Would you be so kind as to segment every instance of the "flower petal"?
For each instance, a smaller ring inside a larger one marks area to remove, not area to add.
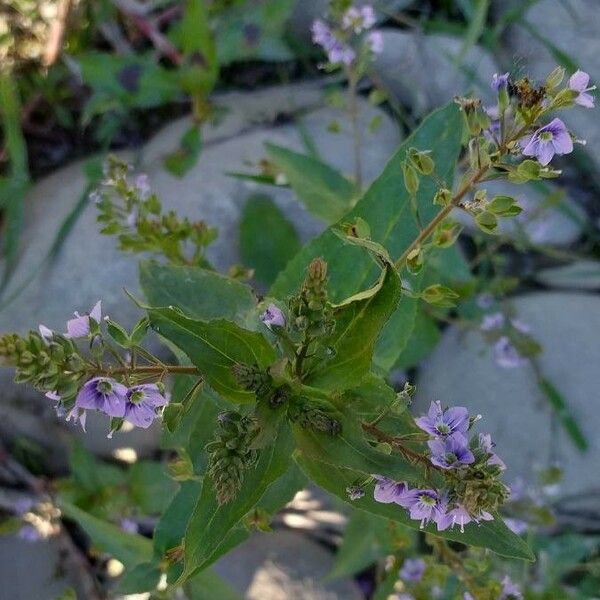
[[[572,90],[582,92],[586,89],[589,83],[590,78],[589,74],[578,69],[569,79],[569,88]]]

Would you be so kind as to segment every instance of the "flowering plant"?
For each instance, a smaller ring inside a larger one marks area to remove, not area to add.
[[[474,430],[481,417],[433,398],[427,414],[413,419],[408,409],[414,388],[408,384],[397,392],[389,383],[389,372],[410,336],[404,324],[419,301],[439,309],[452,307],[461,295],[450,273],[458,258],[455,242],[461,229],[450,219],[455,209],[469,213],[483,232],[494,234],[499,220],[517,216],[521,207],[509,196],[488,197],[482,184],[494,178],[518,183],[560,176],[552,160],[573,150],[573,137],[555,111],[592,103],[586,74],[577,71],[562,88],[563,69],[554,70],[541,87],[524,78],[514,82],[507,74],[493,76],[497,104],[486,109],[477,98],[460,98],[431,114],[397,151],[380,176],[343,218],[307,244],[278,276],[266,298],[259,299],[244,280],[249,273],[237,267],[227,276],[214,272],[204,252],[217,233],[207,225],[164,213],[145,176],[132,177],[127,166],[114,159],[108,163],[103,184],[93,196],[103,233],[117,236],[120,248],[164,259],[141,262],[140,279],[145,299],[133,298],[143,314],[131,330],[101,314],[101,303],[69,320],[63,333],[42,325],[27,335],[7,334],[0,338],[0,356],[5,364],[16,368],[16,381],[33,385],[55,403],[58,413],[85,426],[88,411],[101,412],[110,419],[110,435],[127,426],[146,428],[158,419],[169,436],[175,455],[170,471],[181,485],[155,528],[152,548],[132,561],[125,580],[128,591],[153,590],[162,575],[168,586],[183,585],[247,537],[247,525],[267,526],[270,517],[310,480],[355,508],[403,527],[426,532],[439,560],[456,569],[468,598],[520,597],[511,581],[489,582],[456,567],[460,559],[447,541],[458,542],[514,559],[531,560],[531,551],[499,513],[511,494],[502,477],[506,467],[488,434]],[[345,68],[350,86],[356,88],[365,61],[382,47],[371,8],[344,7],[333,26],[317,20],[313,28],[314,39],[327,52],[328,68]],[[427,566],[421,559],[404,562],[399,577],[418,584]],[[487,315],[480,328],[490,335],[506,326],[504,315]],[[508,334],[493,339],[508,367],[510,343]],[[516,338],[528,332],[513,319],[510,329]],[[155,338],[170,349],[176,360],[167,361]],[[461,170],[457,185],[452,182],[457,163]],[[354,183],[360,187],[360,168]]]

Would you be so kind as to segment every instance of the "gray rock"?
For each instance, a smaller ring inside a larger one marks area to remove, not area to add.
[[[557,267],[547,268],[540,271],[535,276],[536,280],[551,287],[592,290],[593,289],[600,289],[600,262],[589,260],[580,260],[569,264]]]
[[[506,195],[514,197],[523,209],[522,213],[515,218],[499,219],[498,233],[514,240],[522,239],[536,245],[568,246],[577,240],[581,233],[586,217],[582,209],[567,196],[558,204],[553,204],[552,197],[561,191],[555,185],[548,184],[549,193],[545,193],[533,185],[518,185],[503,181],[489,181],[480,187],[487,190],[490,199],[497,195]],[[472,217],[463,211],[455,210],[452,217],[472,231],[478,230]]]
[[[52,538],[35,542],[24,541],[14,536],[0,537],[0,576],[2,583],[2,589],[0,596],[8,600],[53,600],[67,589],[75,587],[75,582],[72,577],[61,572],[61,566],[60,548],[58,542]]]
[[[432,400],[440,400],[442,404],[467,406],[472,414],[482,413],[483,419],[478,425],[478,431],[491,433],[497,444],[497,451],[507,464],[506,480],[510,482],[520,475],[533,482],[536,470],[548,466],[556,460],[565,472],[560,493],[588,498],[590,505],[596,501],[585,494],[598,486],[598,477],[589,467],[600,462],[600,414],[597,409],[598,390],[600,386],[600,347],[597,336],[600,326],[600,299],[593,295],[561,293],[536,293],[514,298],[511,302],[519,319],[530,325],[534,337],[544,348],[539,360],[542,371],[564,396],[571,412],[581,426],[589,443],[589,450],[582,454],[574,446],[554,416],[548,402],[538,388],[534,374],[529,365],[510,369],[502,368],[494,362],[490,350],[479,331],[461,331],[455,327],[448,328],[438,346],[424,365],[418,378],[415,410],[417,414],[424,412]]]
[[[433,108],[447,103],[456,95],[467,95],[471,90],[488,103],[494,99],[489,83],[493,74],[500,70],[490,54],[478,46],[470,48],[458,67],[455,62],[460,55],[463,42],[460,38],[439,34],[426,35],[418,32],[410,32],[383,28],[384,50],[375,62],[374,69],[385,85],[401,102],[422,114]]]
[[[551,44],[571,58],[577,67],[589,73],[593,82],[600,82],[600,62],[597,57],[600,50],[600,40],[597,33],[600,28],[600,13],[596,0],[571,0],[567,3],[550,0],[542,0],[536,3],[524,14],[524,19],[534,27]],[[541,41],[537,39],[526,29],[517,23],[509,31],[507,42],[516,61],[521,65],[520,71],[525,72],[542,81],[557,64],[550,49]],[[560,112],[560,116],[576,136],[587,140],[586,153],[598,168],[600,165],[600,124],[597,117],[597,110],[578,107]]]
[[[312,541],[306,536],[296,532],[283,530],[268,534],[256,534],[247,542],[240,546],[216,563],[214,569],[248,600],[360,600],[363,596],[355,583],[350,580],[322,581],[333,567],[333,555],[322,546]]]
[[[266,188],[227,176],[226,171],[254,171],[248,162],[255,163],[264,155],[263,142],[268,141],[303,150],[296,123],[277,124],[277,114],[292,114],[300,118],[325,159],[348,173],[352,166],[350,134],[346,124],[338,134],[327,131],[327,124],[339,115],[332,108],[315,108],[324,104],[319,84],[307,83],[243,94],[233,93],[216,98],[216,102],[229,108],[222,122],[206,129],[204,150],[197,164],[180,180],[162,168],[163,157],[177,147],[181,136],[191,123],[186,117],[164,128],[141,152],[139,169],[149,173],[152,186],[162,198],[165,206],[194,219],[204,219],[220,229],[220,239],[209,249],[209,257],[220,270],[238,262],[238,222],[243,205],[251,193],[263,190],[271,194],[299,230],[303,241],[321,231],[324,226],[299,205],[290,190],[283,188]],[[16,299],[0,312],[0,331],[25,332],[41,323],[62,332],[73,310],[88,311],[98,299],[102,299],[104,312],[126,326],[134,325],[141,312],[123,293],[123,287],[138,295],[136,257],[116,251],[114,239],[99,235],[94,207],[90,206],[83,211],[56,260],[35,277]],[[7,293],[7,298],[26,281],[47,254],[59,227],[83,193],[86,184],[81,163],[75,163],[37,182],[28,196],[20,260],[17,272]],[[390,117],[362,101],[361,125],[364,131],[364,171],[367,182],[379,173],[400,140],[397,128]],[[83,438],[102,454],[110,454],[115,446],[133,446],[141,455],[150,451],[155,438],[151,432],[125,434],[108,443],[103,424],[96,435]],[[47,415],[48,402],[27,387],[12,385],[12,373],[4,368],[0,373],[4,402],[40,399],[33,410]],[[369,123],[375,114],[383,115],[382,127],[374,134],[367,132]],[[26,428],[27,418],[21,424]]]

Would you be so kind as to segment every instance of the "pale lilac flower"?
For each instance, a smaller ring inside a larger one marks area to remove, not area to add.
[[[471,515],[463,505],[459,504],[457,506],[448,512],[443,521],[438,523],[438,530],[446,529],[448,526],[452,527],[459,526],[461,533],[464,533],[464,526],[473,521],[478,523],[481,521],[489,521],[493,520],[493,515],[486,511],[481,511],[477,516]]]
[[[492,307],[495,301],[494,297],[491,293],[485,292],[478,295],[476,299],[476,303],[478,307],[484,310],[487,310]]]
[[[33,526],[28,524],[21,527],[17,533],[18,538],[28,542],[36,542],[40,540],[41,536],[38,530]]]
[[[510,495],[509,500],[512,502],[516,502],[521,500],[525,498],[527,494],[526,485],[525,480],[521,477],[517,477],[510,486]]]
[[[127,216],[126,219],[126,225],[131,229],[135,229],[137,223],[139,211],[138,210],[135,206]]]
[[[508,517],[504,519],[505,523],[510,530],[517,535],[521,535],[527,532],[529,528],[528,523],[520,519],[508,518]]]
[[[142,200],[146,200],[150,196],[151,190],[147,174],[139,174],[136,178],[134,184],[137,192],[141,199]]]
[[[39,330],[40,335],[44,341],[48,341],[53,337],[54,333],[51,329],[42,324],[40,324],[38,328]]]
[[[495,343],[493,347],[494,360],[501,368],[516,368],[527,364],[527,359],[519,354],[518,350],[506,336],[501,336]]]
[[[95,190],[90,193],[88,198],[90,202],[97,205],[102,201],[102,197],[98,190]]]
[[[79,392],[75,402],[75,408],[97,410],[111,417],[125,417],[127,388],[113,379],[105,377],[96,377],[86,382]]]
[[[140,384],[132,387],[126,391],[126,403],[124,415],[125,420],[138,427],[145,428],[149,427],[157,416],[156,409],[165,406],[168,402],[167,398],[162,394],[156,384]]]
[[[508,72],[500,75],[498,73],[494,74],[492,79],[491,86],[493,90],[498,91],[501,89],[506,89],[508,85],[509,74]]]
[[[518,319],[511,319],[511,323],[512,327],[516,329],[518,331],[524,334],[529,334],[531,331],[531,327],[526,323]]]
[[[318,19],[313,22],[311,29],[312,33],[312,39],[314,43],[320,45],[324,48],[327,48],[330,44],[332,39],[334,38],[333,33],[329,27],[324,21]]]
[[[463,596],[463,600],[475,600],[473,596],[468,592],[464,592]]]
[[[336,40],[334,40],[327,52],[329,62],[336,64],[341,64],[350,65],[354,60],[356,55],[354,51],[351,47]]]
[[[483,331],[489,331],[503,327],[505,320],[503,313],[499,312],[491,314],[485,315],[482,320],[479,328]]]
[[[369,5],[366,5],[360,8],[354,7],[350,7],[345,13],[342,20],[342,25],[345,30],[353,29],[354,33],[358,34],[365,30],[370,29],[376,22],[376,17],[373,7]]]
[[[415,421],[418,427],[434,436],[445,436],[450,435],[456,432],[463,433],[467,432],[469,425],[469,418],[467,409],[463,407],[453,407],[443,410],[439,401],[435,402],[431,402],[427,416],[418,417]]]
[[[575,99],[575,103],[587,108],[595,108],[594,99],[593,95],[588,93],[588,92],[596,89],[596,85],[588,87],[590,78],[589,74],[578,69],[569,79],[569,89],[578,92],[579,94]]]
[[[446,469],[457,468],[464,464],[472,464],[475,459],[473,454],[468,447],[466,437],[460,433],[455,433],[447,437],[431,440],[428,443],[431,453],[430,459],[433,464],[441,468]]]
[[[85,410],[76,406],[69,411],[66,417],[66,421],[68,422],[72,420],[76,423],[79,422],[84,432],[86,431],[86,424],[87,414]]]
[[[139,532],[139,526],[137,522],[131,519],[127,518],[122,518],[120,522],[120,528],[127,533],[136,534]]]
[[[409,510],[409,514],[412,519],[420,521],[421,529],[425,525],[432,521],[437,523],[442,521],[446,517],[447,499],[432,489],[414,489],[406,492],[397,502],[400,505]]]
[[[14,510],[17,515],[21,516],[28,512],[32,510],[35,504],[33,500],[29,498],[21,498],[15,502],[14,506]]]
[[[409,488],[405,482],[397,482],[385,477],[375,475],[376,483],[374,491],[374,497],[375,501],[386,504],[391,503],[399,503],[407,492]]]
[[[519,586],[513,583],[509,576],[505,576],[502,582],[503,587],[501,595],[499,596],[498,600],[522,600],[523,596]]]
[[[383,34],[379,31],[373,31],[368,34],[366,38],[367,45],[373,54],[379,54],[383,51],[384,47]]]
[[[419,582],[422,578],[426,568],[426,562],[420,558],[414,559],[407,558],[404,562],[399,572],[400,578],[407,582],[415,583]]]
[[[86,337],[90,334],[91,328],[90,318],[94,320],[97,324],[101,322],[101,301],[98,301],[88,314],[80,315],[76,312],[74,313],[76,317],[67,321],[67,331],[66,335],[71,338],[79,338]]]
[[[491,438],[491,434],[479,433],[479,446],[481,450],[485,453],[489,455],[489,460],[488,458],[487,464],[492,465],[497,465],[503,472],[506,468],[506,465],[494,451],[495,445]]]
[[[276,306],[275,304],[271,303],[267,307],[264,313],[259,317],[265,325],[270,328],[274,327],[285,327],[286,323],[285,316],[281,309]]]
[[[550,162],[555,154],[562,155],[571,153],[573,150],[573,143],[570,135],[565,125],[562,120],[555,118],[547,125],[539,129],[532,135],[522,139],[520,142],[524,156],[536,157],[539,162],[542,166],[547,166]]]

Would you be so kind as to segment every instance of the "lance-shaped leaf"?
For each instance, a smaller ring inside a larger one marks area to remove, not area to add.
[[[337,496],[354,507],[392,520],[406,526],[419,530],[421,522],[410,519],[406,510],[396,504],[383,504],[375,501],[370,490],[360,499],[353,501],[349,500],[346,488],[362,478],[362,472],[321,462],[298,451],[294,457],[297,463],[307,476],[327,491]],[[498,554],[506,557],[532,561],[535,557],[525,542],[508,528],[499,516],[495,514],[495,520],[478,523],[471,523],[465,526],[463,534],[459,527],[438,532],[434,523],[423,527],[424,531],[442,538],[478,547],[487,548]]]
[[[340,391],[359,384],[369,371],[371,365],[375,343],[384,325],[397,306],[400,295],[400,280],[393,266],[387,265],[383,270],[379,279],[374,286],[349,298],[334,307],[335,330],[326,343],[332,350],[331,358],[322,360],[311,366],[306,378],[307,384],[317,388]]]
[[[261,450],[256,466],[247,470],[241,487],[233,500],[226,504],[219,506],[210,478],[205,478],[202,491],[187,527],[184,543],[185,552],[184,567],[180,582],[186,580],[196,572],[205,568],[213,562],[213,557],[230,533],[250,510],[256,506],[271,484],[284,474],[288,468],[293,447],[293,439],[286,424],[283,423],[274,442]]]
[[[205,320],[222,318],[230,320],[242,326],[247,326],[248,320],[257,304],[250,288],[242,283],[218,273],[197,267],[162,265],[152,261],[145,261],[140,264],[139,274],[140,284],[149,306],[157,307],[176,306],[188,317]]]
[[[339,172],[315,157],[298,153],[288,149],[272,144],[266,144],[268,158],[283,172],[299,199],[311,213],[322,219],[329,224],[334,223],[340,219],[350,210],[357,195],[357,188]]]
[[[334,435],[300,427],[296,425],[293,429],[298,448],[308,457],[334,466],[347,467],[360,472],[364,475],[379,474],[395,480],[405,480],[420,485],[424,484],[425,478],[424,470],[415,465],[411,464],[397,454],[387,454],[376,449],[368,443],[358,422],[352,416],[341,413],[336,414],[336,418],[340,421],[341,431]]]
[[[420,227],[411,207],[411,200],[404,186],[401,165],[405,160],[407,152],[411,147],[431,151],[429,155],[434,162],[436,175],[451,186],[455,164],[459,155],[463,129],[462,116],[456,106],[452,104],[432,113],[422,123],[400,147],[388,163],[382,173],[350,212],[343,218],[344,222],[361,218],[370,225],[372,240],[384,246],[393,258],[399,257],[419,233]],[[300,286],[307,266],[314,257],[321,256],[328,262],[330,278],[330,292],[334,301],[339,301],[361,289],[376,279],[376,267],[371,259],[358,248],[340,242],[333,229],[329,228],[304,247],[279,276],[272,288],[271,295],[277,298],[284,298],[294,293]],[[398,337],[401,342],[396,348],[387,348],[382,359],[382,366],[392,365],[403,348],[406,339],[405,330],[411,328],[407,323],[413,318],[415,300],[404,296],[399,303],[397,311],[407,311],[405,318],[393,316],[386,327],[391,329],[390,338]],[[420,221],[424,224],[430,222],[440,209],[432,203],[438,186],[432,177],[423,177],[416,195],[416,205]],[[334,229],[343,228],[341,222]]]
[[[173,308],[150,308],[148,312],[152,327],[161,335],[183,351],[200,371],[212,387],[225,398],[235,402],[253,402],[255,394],[241,388],[235,378],[232,368],[235,364],[257,365],[262,368],[266,368],[278,358],[274,349],[261,334],[249,331],[229,321],[223,320],[201,321],[188,318]]]

